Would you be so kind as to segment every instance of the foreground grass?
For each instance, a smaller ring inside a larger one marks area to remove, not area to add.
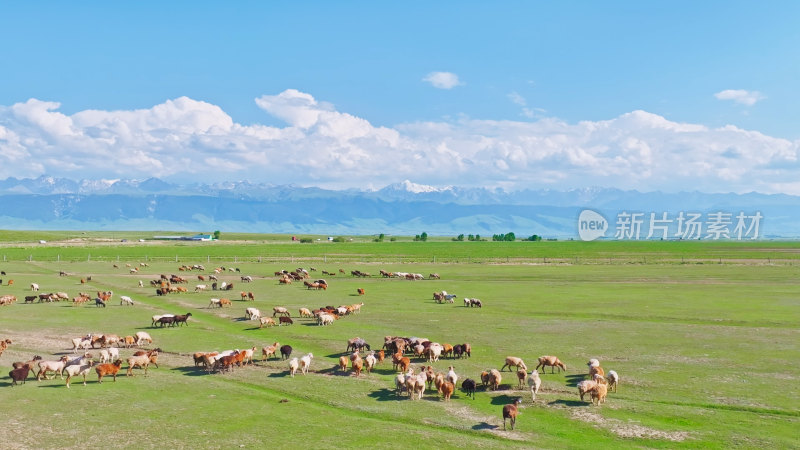
[[[69,339],[89,332],[127,334],[146,329],[165,352],[149,375],[98,384],[93,373],[87,387],[75,382],[68,391],[59,380],[40,381],[9,389],[7,377],[0,382],[6,404],[22,405],[0,435],[2,442],[25,447],[101,446],[176,447],[296,446],[306,443],[318,448],[364,445],[388,449],[406,445],[428,448],[477,447],[701,447],[759,446],[797,447],[800,392],[795,388],[800,355],[797,267],[792,265],[704,264],[569,265],[401,264],[390,261],[378,265],[349,262],[343,269],[439,272],[441,281],[410,282],[377,278],[328,277],[329,291],[308,291],[299,285],[278,286],[271,274],[288,264],[243,262],[237,267],[257,280],[242,286],[236,273],[222,277],[237,284],[233,297],[242,289],[256,293],[255,306],[264,311],[281,304],[296,313],[297,308],[365,302],[363,312],[322,328],[300,319],[294,326],[261,329],[242,319],[246,303],[235,301],[232,309],[206,309],[213,293],[154,296],[151,288],[137,288],[137,281],[155,278],[161,273],[178,273],[176,263],[156,262],[135,276],[109,262],[33,262],[3,263],[15,284],[0,291],[23,297],[30,282],[38,282],[44,291],[114,290],[115,296],[129,294],[138,302],[134,307],[73,307],[57,303],[0,307],[0,335],[16,341],[0,358],[2,368],[38,353],[46,357],[66,353]],[[544,389],[534,404],[527,393],[517,389],[513,374],[505,371],[503,389],[495,393],[480,391],[474,402],[458,391],[450,403],[440,402],[430,390],[421,403],[395,398],[390,360],[374,373],[359,379],[332,370],[348,339],[359,335],[377,347],[385,335],[421,336],[447,343],[471,342],[473,358],[433,364],[441,372],[452,364],[461,376],[475,379],[484,368],[500,368],[506,355],[522,356],[532,369],[538,356],[555,353],[568,364],[568,373],[543,374]],[[296,355],[314,353],[311,375],[287,377],[285,361],[272,360],[226,374],[208,375],[192,366],[190,352],[266,346],[276,341],[294,346]],[[619,371],[623,383],[601,408],[579,402],[574,385],[585,373],[585,361],[592,357],[600,358],[605,368]],[[193,314],[189,328],[150,329],[150,315],[164,312]],[[432,303],[431,292],[443,290],[484,300],[484,309]],[[503,432],[499,409],[518,395],[525,399],[516,432]],[[146,430],[159,430],[158,439],[141,439]],[[336,271],[341,265],[318,264],[318,269]],[[79,277],[93,275],[89,285],[80,285]],[[367,289],[366,296],[354,296],[357,286]],[[58,271],[66,269],[71,276],[59,278]]]

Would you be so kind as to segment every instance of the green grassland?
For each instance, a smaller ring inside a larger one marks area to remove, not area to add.
[[[5,261],[123,261],[177,261],[181,258],[192,261],[221,262],[240,261],[293,263],[297,260],[319,263],[332,262],[465,263],[498,262],[521,263],[594,263],[603,264],[626,263],[716,263],[748,261],[768,263],[800,263],[800,241],[601,241],[587,242],[577,241],[453,242],[450,237],[432,237],[426,242],[415,242],[411,236],[396,236],[394,241],[373,242],[373,236],[344,236],[347,242],[328,242],[325,236],[298,235],[297,238],[311,238],[312,243],[293,242],[288,235],[223,233],[222,240],[210,242],[195,242],[152,240],[157,235],[190,235],[195,233],[155,232],[124,232],[0,231],[0,260]]]
[[[6,259],[0,266],[6,272],[0,294],[15,294],[21,301],[0,309],[0,337],[15,341],[0,357],[0,389],[8,419],[0,434],[4,448],[59,447],[166,447],[185,448],[278,447],[347,448],[362,446],[382,448],[525,447],[553,448],[626,447],[668,448],[799,447],[800,391],[796,387],[800,371],[800,269],[797,243],[625,242],[412,242],[408,239],[374,244],[363,236],[347,243],[289,244],[287,236],[236,236],[247,240],[206,243],[116,243],[120,239],[139,240],[134,233],[91,237],[110,240],[69,242],[82,237],[60,232],[47,237],[21,234],[0,247]],[[359,378],[333,370],[349,339],[359,335],[378,348],[386,335],[419,336],[450,344],[469,342],[473,348],[472,358],[434,362],[437,372],[452,365],[462,378],[477,378],[482,370],[502,367],[505,356],[521,356],[532,369],[539,355],[556,354],[568,365],[567,373],[543,373],[543,389],[534,403],[527,392],[517,388],[514,373],[505,372],[500,391],[479,390],[474,401],[458,390],[450,402],[443,402],[431,390],[418,402],[394,395],[391,360]],[[146,378],[142,373],[98,384],[93,372],[86,386],[74,381],[69,391],[58,378],[11,387],[7,372],[13,362],[38,354],[50,359],[70,352],[70,339],[90,332],[128,335],[147,330],[164,353]],[[310,374],[288,377],[287,362],[274,359],[222,374],[208,374],[192,365],[191,352],[267,346],[275,341],[294,346],[294,356],[314,353]],[[232,308],[210,309],[207,303],[222,292],[188,293],[157,297],[148,282],[163,273],[190,276],[189,290],[193,291],[198,272],[178,272],[179,264],[238,267],[241,273],[226,272],[219,278],[235,283]],[[297,317],[293,326],[258,329],[257,322],[243,320],[245,307],[254,306],[265,312],[284,305],[296,316],[298,308],[363,302],[362,313],[341,318],[328,328]],[[602,407],[580,401],[574,385],[586,375],[586,360],[594,357],[621,375],[621,384]],[[55,303],[22,304],[34,281],[45,292],[114,290],[115,300],[106,308]],[[328,279],[328,291],[308,291],[300,284],[278,285],[274,270],[316,266],[312,276]],[[502,431],[501,406],[520,396],[524,399],[516,431]],[[151,315],[192,312],[189,327],[150,328]],[[376,277],[379,270],[441,274],[441,280],[409,281]],[[444,289],[459,296],[454,304],[435,304],[431,293]],[[465,296],[481,298],[484,308],[465,308],[460,300]],[[238,301],[240,289],[255,293],[255,303]],[[150,265],[131,275],[126,265],[145,261]],[[118,295],[131,295],[135,306],[119,306]],[[354,268],[374,274],[369,279],[349,276]],[[241,274],[254,276],[252,284],[240,283]],[[348,273],[322,277],[321,270]],[[30,244],[30,240],[47,239],[48,245]],[[93,279],[83,286],[79,281],[90,274]]]

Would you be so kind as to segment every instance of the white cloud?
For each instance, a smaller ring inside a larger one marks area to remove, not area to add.
[[[294,89],[289,89],[279,94],[273,96],[265,95],[255,100],[257,105],[272,115],[281,119],[293,126],[301,128],[308,128],[314,125],[325,108],[321,107],[313,97],[309,94],[298,91]]]
[[[421,80],[430,83],[434,87],[440,89],[451,89],[465,83],[461,83],[457,74],[449,72],[431,72]]]
[[[521,106],[520,116],[521,115],[529,119],[533,119],[537,117],[537,113],[544,113],[545,110],[538,108],[534,108],[528,107],[527,101],[525,98],[515,91],[513,91],[506,96],[512,103]]]
[[[513,91],[507,95],[508,98],[511,102],[520,106],[527,106],[527,102],[525,98],[515,91]]]
[[[782,192],[799,194],[796,180],[800,178],[800,143],[730,126],[713,129],[700,124],[676,122],[646,111],[634,111],[607,120],[570,123],[547,117],[532,121],[480,120],[463,117],[447,121],[416,122],[381,128],[294,89],[257,98],[256,103],[266,112],[286,122],[284,127],[236,124],[219,106],[183,97],[140,110],[122,111],[87,110],[70,115],[59,112],[59,103],[34,100],[0,108],[0,177],[36,177],[43,174],[76,178],[144,178],[155,176],[178,181],[250,180],[260,182],[310,184],[334,188],[380,186],[409,179],[429,185],[487,186],[514,189],[547,187],[561,189],[595,185],[644,190],[698,190],[710,192]]]
[[[758,91],[750,91],[738,89],[739,90],[727,90],[723,90],[713,95],[720,100],[731,100],[737,103],[749,106],[753,106],[757,102],[766,98]]]

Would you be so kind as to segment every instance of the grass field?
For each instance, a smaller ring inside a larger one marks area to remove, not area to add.
[[[13,362],[38,354],[51,359],[70,352],[70,339],[90,332],[128,335],[147,330],[164,352],[148,374],[98,384],[93,372],[86,387],[76,381],[68,391],[61,380],[32,381],[13,388],[5,375],[0,381],[8,418],[0,433],[3,448],[60,447],[279,447],[346,448],[364,446],[383,448],[522,447],[561,448],[616,447],[659,448],[800,447],[800,389],[796,388],[800,370],[800,272],[797,243],[599,242],[485,243],[427,242],[288,244],[279,237],[247,236],[248,241],[190,245],[26,244],[22,238],[0,248],[9,257],[0,266],[6,273],[0,294],[15,294],[21,301],[0,309],[0,337],[15,341],[0,357],[4,376]],[[476,401],[457,390],[451,402],[441,402],[431,390],[418,402],[394,394],[391,360],[357,379],[333,369],[349,338],[359,335],[378,348],[385,335],[422,336],[443,343],[472,343],[472,358],[434,363],[438,372],[452,364],[461,377],[477,378],[483,369],[500,368],[506,355],[520,356],[532,369],[538,356],[556,354],[568,365],[567,373],[543,374],[543,388],[534,404],[508,371],[498,392],[479,390]],[[227,273],[220,278],[235,283],[232,300],[241,289],[255,293],[256,305],[234,300],[232,308],[207,309],[212,292],[155,296],[152,287],[138,288],[138,282],[177,272],[180,264],[203,263],[236,255],[242,260],[224,262],[255,278],[253,284],[240,284],[238,273]],[[288,377],[286,361],[270,360],[224,374],[208,374],[192,365],[191,352],[267,346],[276,341],[294,346],[294,355],[315,354],[309,376]],[[247,305],[271,312],[272,306],[287,306],[295,317],[299,307],[363,303],[362,313],[345,317],[324,328],[304,318],[291,326],[260,329],[242,316]],[[413,281],[328,275],[328,291],[309,291],[297,284],[279,286],[272,272],[311,264],[320,270],[400,271],[441,274],[442,280]],[[619,389],[600,408],[580,401],[574,384],[586,375],[586,361],[593,356],[622,376]],[[45,292],[114,290],[116,300],[107,308],[50,303],[21,304],[33,281]],[[151,315],[192,312],[189,327],[151,329]],[[516,431],[502,431],[501,407],[520,395],[524,398]],[[135,263],[143,250],[153,257],[141,273],[131,275],[125,263]],[[431,293],[444,289],[459,296],[455,304],[434,304]],[[485,308],[464,308],[459,300],[465,296],[481,298]],[[465,261],[432,264],[431,251]],[[131,295],[137,305],[119,307],[118,295]],[[81,286],[79,279],[89,274],[93,281]],[[538,258],[559,259],[552,263],[537,263]],[[356,296],[356,288],[366,288],[366,296]],[[270,254],[275,259],[247,259]],[[78,256],[91,252],[92,260]]]
[[[314,264],[363,262],[368,263],[568,263],[622,264],[633,263],[739,263],[743,260],[771,264],[800,264],[800,241],[580,241],[452,242],[450,237],[432,237],[426,242],[415,242],[411,236],[396,236],[396,241],[372,242],[372,236],[346,236],[347,243],[327,242],[326,236],[298,236],[314,239],[313,243],[292,242],[287,235],[225,233],[222,240],[211,242],[159,241],[150,239],[155,235],[193,234],[168,232],[58,232],[0,231],[0,261],[78,262],[93,261],[154,261],[159,262],[200,261],[213,263],[246,262],[269,262],[293,264],[297,261]]]

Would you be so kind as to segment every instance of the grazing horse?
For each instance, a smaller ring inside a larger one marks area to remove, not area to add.
[[[174,322],[175,324],[179,324],[181,326],[185,324],[188,326],[188,318],[193,314],[189,313],[188,313],[184,315],[176,315],[174,318]]]
[[[352,351],[356,352],[362,350],[364,347],[368,351],[372,350],[371,349],[369,344],[367,343],[362,339],[357,339],[352,345]]]
[[[165,325],[174,326],[175,322],[175,318],[174,316],[172,317],[162,317],[158,319],[157,323],[158,323],[161,328]]]
[[[279,319],[279,326],[283,325],[284,324],[290,325],[293,324],[293,320],[289,317],[284,316],[280,316]]]

